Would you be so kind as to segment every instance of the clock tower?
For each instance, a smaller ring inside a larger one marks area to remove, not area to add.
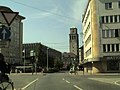
[[[69,41],[69,49],[70,53],[74,53],[76,55],[76,59],[79,60],[78,58],[79,54],[79,42],[78,37],[77,28],[70,28]]]

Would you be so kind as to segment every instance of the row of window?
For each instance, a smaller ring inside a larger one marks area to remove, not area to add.
[[[70,40],[76,40],[77,38],[77,36],[76,35],[72,35],[71,37],[70,35]]]
[[[91,53],[91,47],[90,49],[86,51],[86,57],[90,55]]]
[[[85,42],[85,45],[86,47],[91,40],[91,35],[89,35],[89,36]]]
[[[120,52],[120,44],[103,44],[103,52]]]
[[[86,16],[85,20],[84,25],[86,25],[86,23],[90,14],[90,10],[89,10]]]
[[[120,29],[105,29],[107,30],[102,30],[102,37],[105,38],[109,38],[120,37]]]
[[[112,9],[113,7],[113,6],[112,2],[107,2],[109,3],[105,3],[105,9]],[[118,8],[120,8],[120,1],[118,1],[118,5],[117,3]]]
[[[90,21],[85,31],[84,36],[84,38],[87,34],[90,28]]]
[[[120,52],[120,44],[103,44],[103,52]],[[91,53],[91,48],[88,50],[87,50],[85,54],[86,54],[86,57],[90,55]]]
[[[101,16],[101,23],[120,23],[120,15],[111,15],[109,16]]]

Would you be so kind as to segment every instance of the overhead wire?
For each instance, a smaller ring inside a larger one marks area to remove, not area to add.
[[[75,18],[70,17],[63,15],[62,15],[55,13],[51,12],[47,10],[37,8],[30,5],[25,4],[14,0],[9,0],[11,1],[18,4],[28,7],[34,9],[45,12],[58,16],[66,18],[71,20],[75,20],[75,21],[79,22],[79,20]]]

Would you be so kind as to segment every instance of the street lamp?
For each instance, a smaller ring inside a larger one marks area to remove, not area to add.
[[[92,63],[92,75],[94,73],[93,66],[93,60]]]
[[[48,70],[48,55],[49,53],[48,52],[49,48],[47,48],[47,72]]]
[[[30,55],[32,58],[32,64],[35,65],[35,71],[36,73],[36,69],[35,58],[35,51],[33,50],[30,51]],[[32,67],[32,75],[33,73],[33,65]]]
[[[24,64],[24,74],[25,72],[25,49],[21,52],[23,52],[23,56]]]

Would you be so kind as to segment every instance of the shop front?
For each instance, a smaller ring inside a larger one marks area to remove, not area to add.
[[[107,56],[103,58],[107,61],[107,72],[120,72],[120,56]]]

